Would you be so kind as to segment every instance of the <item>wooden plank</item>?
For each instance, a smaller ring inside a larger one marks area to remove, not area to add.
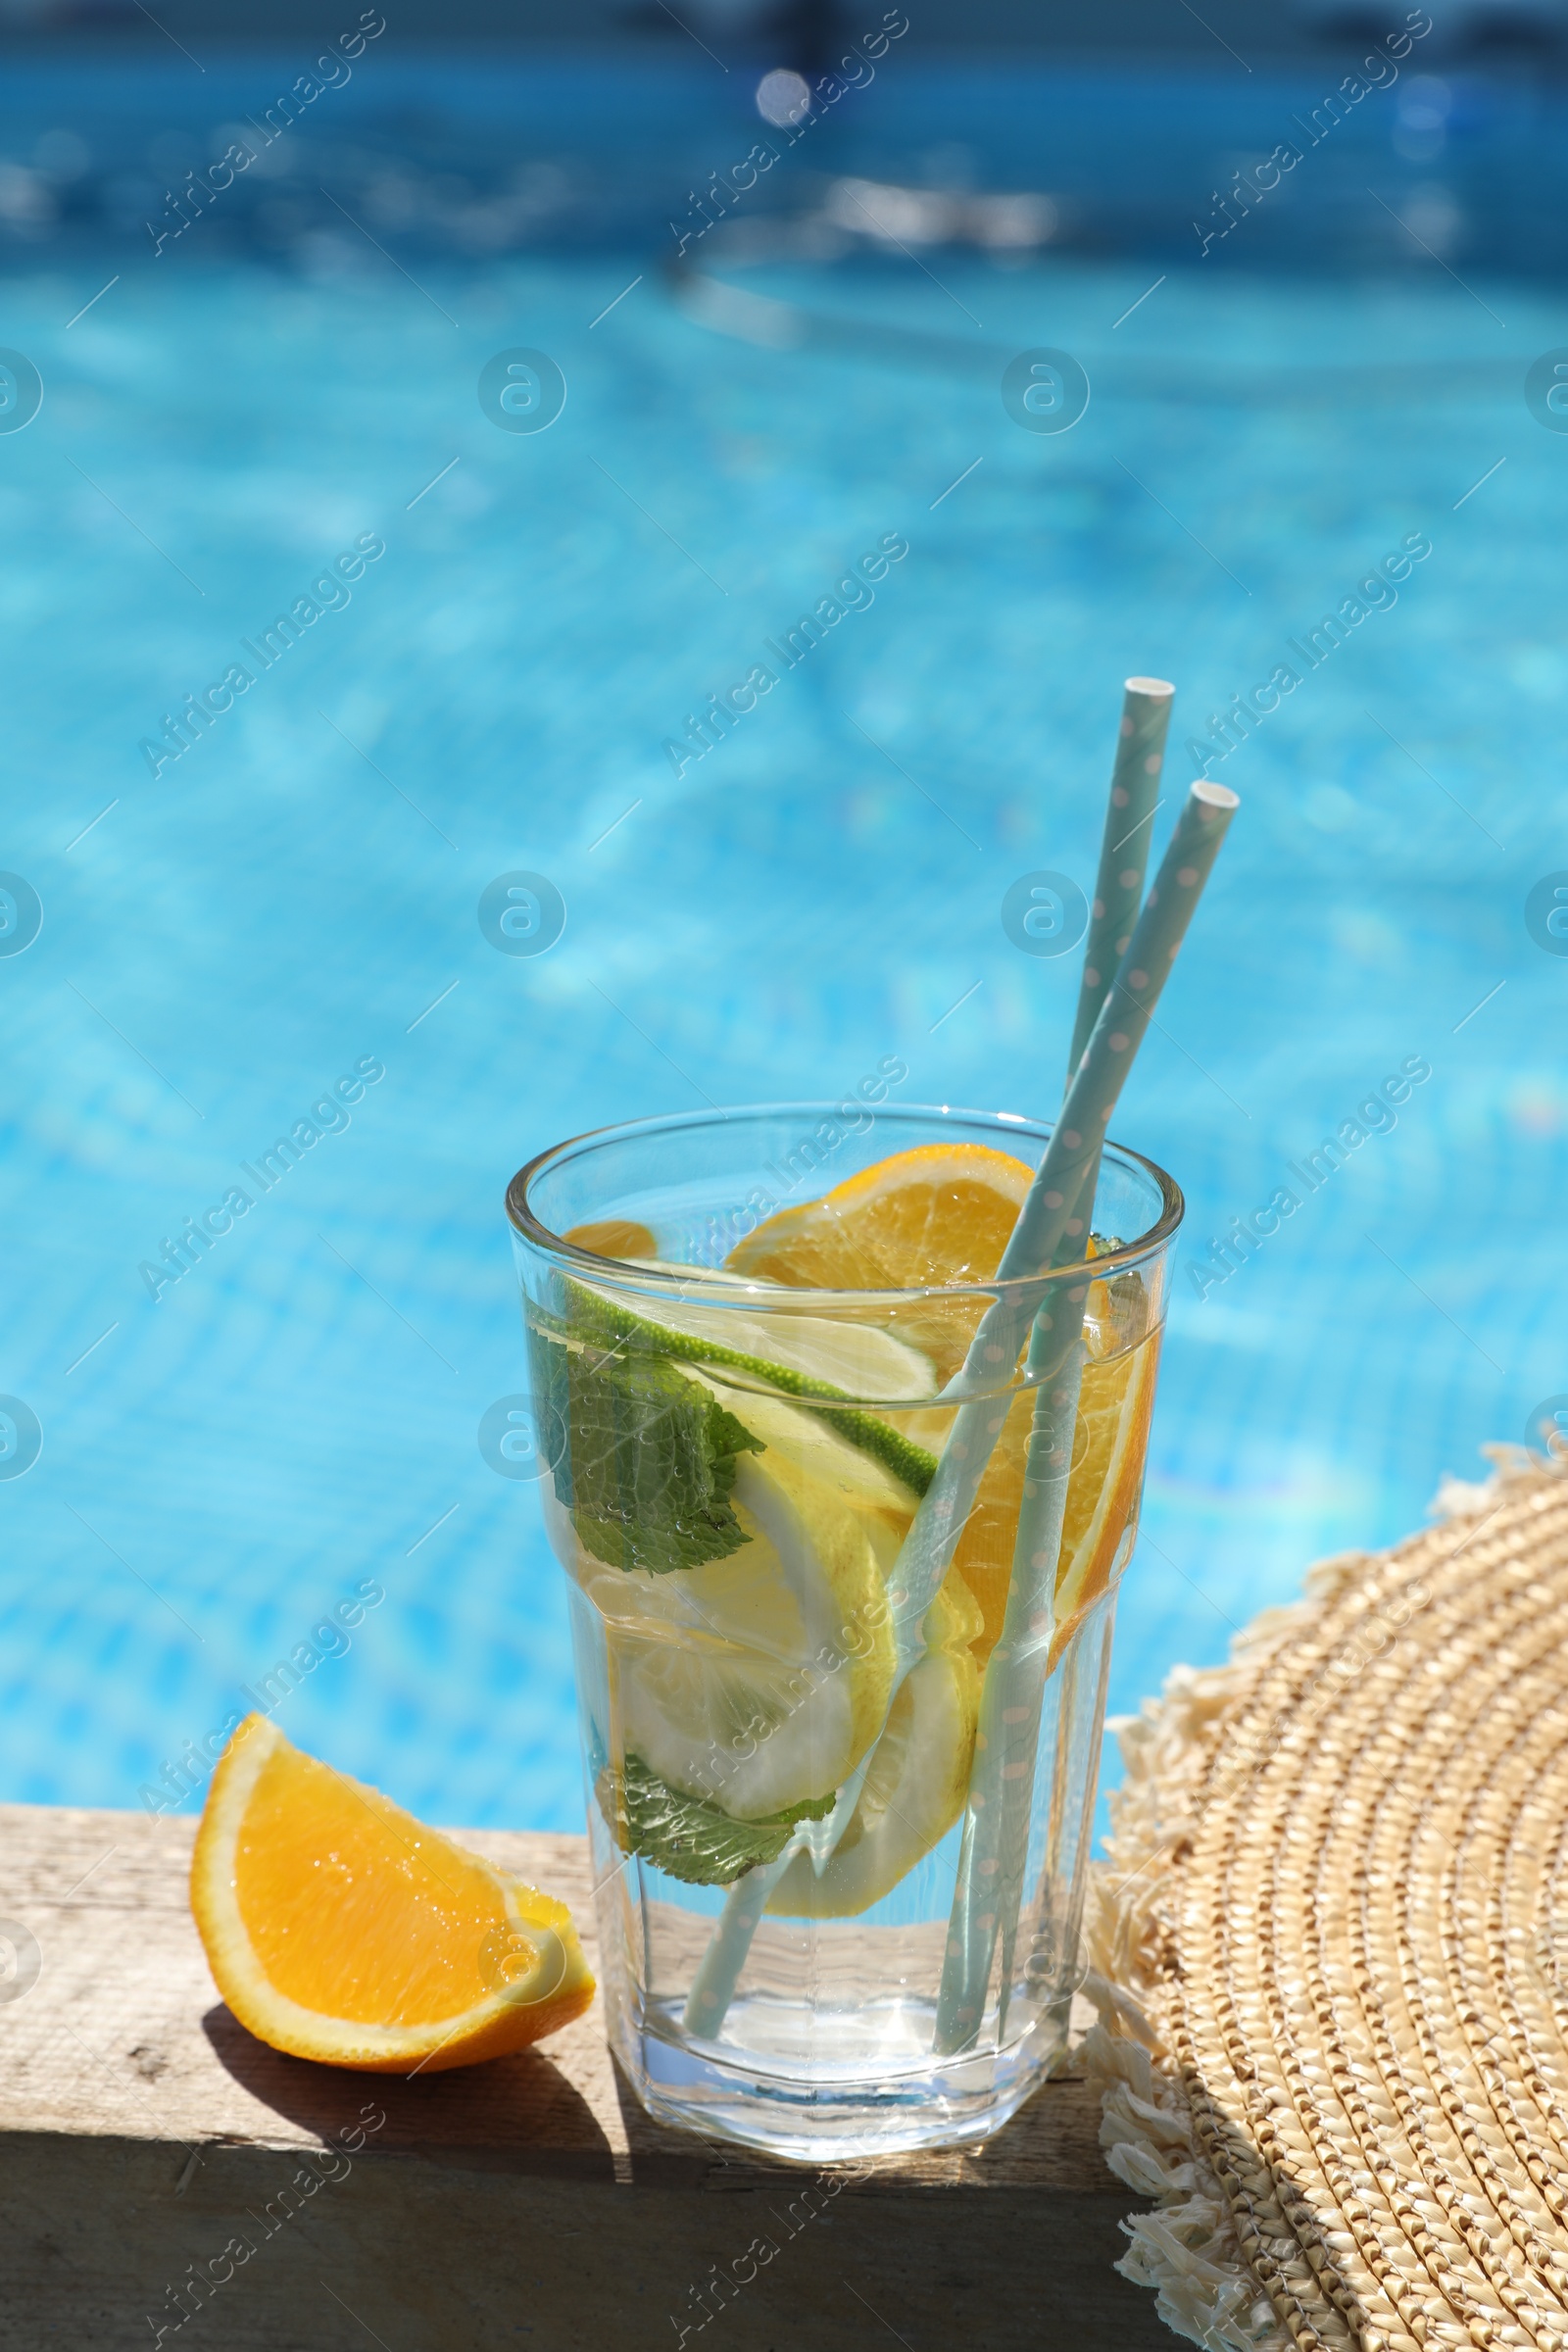
[[[1055,2344],[1089,2352],[1160,2352],[1171,2343],[1145,2297],[1111,2272],[1130,2200],[1102,2169],[1096,2103],[1080,2082],[1053,2082],[985,2147],[882,2160],[858,2179],[781,2166],[662,2128],[645,2115],[607,2055],[597,2009],[534,2053],[413,2081],[352,2074],[279,2056],[245,2034],[218,1998],[185,1904],[192,1824],[132,1814],[0,1806],[0,1912],[37,1941],[37,1980],[0,2008],[0,2186],[8,2215],[0,2341],[100,2352],[177,2341],[289,2352],[526,2345],[538,2352],[606,2352],[717,2336],[734,2352],[934,2340],[956,2329],[976,2352]],[[586,1844],[568,1837],[474,1831],[467,1842],[570,1901],[593,1956]]]

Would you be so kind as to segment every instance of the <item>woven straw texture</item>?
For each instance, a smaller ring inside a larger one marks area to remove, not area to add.
[[[1113,2171],[1158,2205],[1130,2223],[1126,2274],[1156,2289],[1166,2322],[1194,2342],[1250,2352],[1298,2347],[1568,2347],[1568,1476],[1501,1448],[1490,1486],[1446,1490],[1445,1522],[1380,1556],[1354,1555],[1314,1570],[1303,1605],[1259,1619],[1226,1670],[1174,1675],[1161,1701],[1119,1730],[1128,1771],[1091,1934],[1102,2021],[1088,2052],[1105,2086],[1104,2142]]]

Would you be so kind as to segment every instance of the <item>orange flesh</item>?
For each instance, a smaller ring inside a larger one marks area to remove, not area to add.
[[[318,2014],[365,2024],[413,2027],[468,2010],[495,1991],[494,1960],[487,1978],[482,1947],[505,1948],[504,1974],[519,1973],[500,1888],[491,1875],[397,1805],[285,1744],[264,1766],[245,1815],[233,1861],[238,1905],[250,1942],[273,1988]]]
[[[1081,1391],[1078,1446],[1086,1446],[1070,1473],[1057,1573],[1063,1580],[1076,1566],[1082,1582],[1073,1596],[1074,1617],[1105,1589],[1116,1553],[1138,1502],[1152,1397],[1155,1338],[1114,1357],[1086,1363]],[[1000,1637],[1011,1571],[1035,1396],[1031,1390],[1015,1397],[955,1554],[955,1563],[984,1614],[986,1628],[974,1647],[983,1660]],[[1079,1564],[1077,1556],[1101,1503],[1117,1444],[1122,1402],[1134,1378],[1143,1382],[1134,1426],[1126,1434],[1113,1474],[1114,1486],[1091,1560]]]
[[[894,1288],[980,1283],[993,1276],[1033,1176],[1025,1163],[984,1146],[927,1146],[898,1156],[899,1182],[887,1183],[888,1161],[853,1177],[824,1199],[773,1215],[733,1250],[725,1263],[733,1270],[799,1287]]]
[[[657,1256],[656,1236],[644,1225],[635,1221],[611,1219],[573,1226],[563,1238],[567,1244],[610,1259],[632,1259]]]

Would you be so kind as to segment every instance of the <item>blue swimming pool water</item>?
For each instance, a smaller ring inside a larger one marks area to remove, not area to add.
[[[1003,935],[1001,898],[1030,868],[1090,877],[1122,675],[1175,677],[1182,744],[1412,535],[1432,551],[1217,770],[1245,796],[1229,849],[1116,1123],[1187,1188],[1190,1263],[1409,1059],[1432,1073],[1253,1258],[1204,1296],[1178,1280],[1139,1556],[1126,1582],[1112,1704],[1133,1705],[1177,1659],[1206,1660],[1325,1549],[1387,1541],[1419,1520],[1436,1484],[1568,1385],[1561,1338],[1565,964],[1527,935],[1526,893],[1568,860],[1562,580],[1568,444],[1525,408],[1525,368],[1568,338],[1548,207],[1525,204],[1562,150],[1552,104],[1498,82],[1379,94],[1205,262],[1191,214],[1312,89],[1192,77],[1176,112],[1136,83],[885,72],[759,210],[820,217],[835,174],[1056,192],[1062,242],[1034,253],[709,241],[691,259],[782,310],[695,314],[663,275],[670,214],[756,135],[746,97],[671,67],[654,82],[370,65],[319,106],[282,166],[156,258],[139,222],[214,124],[264,107],[294,59],[246,59],[211,78],[14,74],[0,120],[12,168],[0,336],[42,372],[42,413],[0,444],[6,755],[0,858],[42,902],[39,937],[0,965],[7,1059],[0,1386],[41,1423],[41,1458],[0,1488],[0,1794],[125,1805],[365,1581],[385,1593],[280,1706],[287,1732],[438,1820],[570,1826],[581,1817],[564,1604],[530,1490],[486,1466],[477,1423],[523,1376],[500,1196],[519,1162],[564,1133],[644,1111],[838,1091],[897,1054],[912,1099],[1048,1111],[1058,1088],[1075,978]],[[677,777],[662,743],[886,533],[909,545],[879,590],[722,745]],[[153,777],[139,744],[364,538],[385,550],[193,749]],[[998,397],[1002,362],[1043,344],[1077,356],[1094,397],[1070,434],[1019,430]],[[566,902],[565,935],[538,959],[495,953],[475,915],[484,886],[515,868],[547,873]],[[518,345],[553,356],[568,400],[547,433],[498,431],[475,396],[484,362]],[[156,1302],[137,1268],[236,1185],[255,1206]],[[365,1064],[382,1071],[269,1194],[240,1171]]]

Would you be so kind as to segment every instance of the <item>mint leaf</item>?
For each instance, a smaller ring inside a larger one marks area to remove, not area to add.
[[[730,1504],[738,1453],[765,1449],[705,1388],[669,1362],[598,1342],[553,1339],[536,1324],[531,1332],[537,1393],[558,1414],[567,1437],[553,1478],[557,1498],[568,1511],[584,1547],[609,1566],[657,1574],[692,1568],[732,1553],[749,1541]]]
[[[607,1771],[599,1783],[600,1802],[623,1851],[646,1858],[673,1878],[690,1885],[729,1886],[753,1869],[779,1859],[798,1821],[826,1818],[836,1801],[832,1792],[758,1821],[737,1821],[708,1801],[687,1795],[663,1783],[636,1754],[626,1754],[617,1802],[611,1775]]]

